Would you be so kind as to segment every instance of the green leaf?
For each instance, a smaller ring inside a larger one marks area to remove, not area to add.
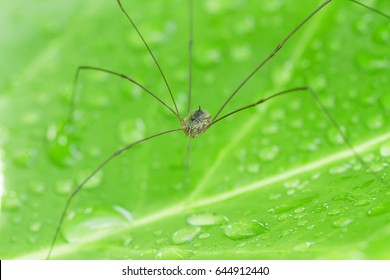
[[[389,186],[390,128],[389,69],[390,21],[347,1],[333,1],[305,25],[240,91],[223,112],[227,113],[282,90],[303,86],[311,86],[345,132],[354,148],[375,174],[370,173],[341,139],[335,128],[307,91],[292,93],[232,116],[212,126],[205,134],[192,141],[189,170],[184,167],[188,140],[179,132],[159,137],[141,144],[115,158],[74,197],[51,258],[73,259],[388,259],[390,255],[390,197]],[[79,78],[75,125],[67,124],[73,77],[79,65],[101,67],[129,75],[172,106],[166,87],[153,61],[135,32],[114,1],[20,3],[6,0],[1,13],[0,120],[1,221],[0,258],[37,259],[46,257],[65,203],[73,190],[102,162],[115,151],[129,143],[159,132],[180,127],[180,123],[170,111],[137,87],[125,80],[95,71],[82,71]],[[195,24],[192,109],[201,107],[214,115],[226,99],[244,79],[321,1],[300,6],[294,1],[195,1]],[[187,4],[182,1],[150,1],[142,3],[123,0],[125,7],[149,44],[167,77],[182,116],[186,116],[188,83],[188,25]],[[390,10],[385,0],[376,1],[375,7],[387,14]]]

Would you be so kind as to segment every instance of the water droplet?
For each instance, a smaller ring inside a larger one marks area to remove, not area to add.
[[[145,125],[143,120],[139,118],[134,120],[132,119],[123,120],[119,123],[118,128],[118,133],[120,141],[125,145],[126,145],[139,140],[145,137]]]
[[[188,260],[194,253],[194,251],[190,250],[186,250],[181,248],[173,247],[168,247],[161,249],[156,252],[156,258],[162,260]]]
[[[286,204],[282,204],[268,210],[268,212],[272,213],[279,214],[289,211],[299,206],[301,204],[299,203],[289,203],[291,204],[284,203]]]
[[[302,243],[297,245],[292,249],[295,251],[301,252],[305,251],[309,248],[315,243],[313,242],[304,242]]]
[[[17,166],[22,167],[30,167],[33,163],[37,156],[37,152],[36,149],[30,148],[18,148],[20,149],[16,149],[13,154],[13,161]]]
[[[299,214],[299,213],[303,213],[305,211],[305,207],[302,206],[297,208],[294,210],[294,213]]]
[[[336,174],[340,174],[345,172],[352,166],[349,164],[343,164],[341,165],[332,167],[328,170],[329,174],[333,174],[332,175]]]
[[[30,189],[33,193],[38,194],[42,194],[45,190],[45,184],[43,182],[37,181],[31,181],[29,184]]]
[[[187,228],[183,228],[173,233],[172,238],[171,238],[173,243],[176,244],[182,244],[191,242],[194,238],[200,234],[201,229],[198,227],[185,227]]]
[[[214,213],[196,213],[198,214],[194,214],[187,218],[187,223],[194,226],[205,226],[222,224],[227,222],[228,218],[222,215]]]
[[[364,206],[369,204],[374,200],[370,198],[363,198],[358,200],[357,200],[355,204],[353,205],[356,206]]]
[[[345,227],[347,226],[355,220],[351,218],[341,218],[333,222],[333,226],[336,227]]]
[[[99,170],[94,176],[89,179],[87,183],[86,182],[83,188],[84,189],[92,189],[97,187],[101,185],[103,181],[103,171],[101,170]],[[80,172],[78,176],[79,180],[78,179],[79,184],[85,180],[91,173],[91,170],[85,170],[81,172]]]
[[[39,222],[33,222],[35,223],[31,224],[29,228],[31,232],[35,232],[34,233],[39,231],[41,228],[42,224]]]
[[[1,204],[2,202],[2,208],[8,210],[14,210],[19,208],[23,205],[21,196],[17,192],[13,191],[8,191],[10,192],[6,192],[4,196],[0,199],[2,199]]]
[[[61,194],[69,194],[75,188],[75,184],[74,180],[70,179],[60,179],[62,180],[58,180],[55,184],[55,189],[56,193]]]
[[[335,201],[345,201],[347,202],[356,201],[356,197],[355,199],[354,195],[347,193],[341,193],[343,194],[339,194],[332,199]]]
[[[253,221],[242,221],[231,223],[225,226],[224,229],[224,235],[233,240],[240,240],[245,239],[265,233],[268,229],[265,225],[255,220],[251,220]]]
[[[47,138],[49,142],[49,150],[48,152],[50,157],[54,163],[62,167],[66,167],[74,165],[76,161],[82,157],[75,144],[76,137],[73,133],[73,128],[70,126],[60,126],[56,124],[52,124],[48,127],[47,134]]]
[[[103,210],[88,211],[74,215],[70,214],[70,216],[64,225],[63,233],[66,240],[71,243],[77,243],[82,242],[86,240],[93,240],[112,232],[116,229],[125,227],[129,223],[125,218],[116,211],[112,209],[101,209]]]
[[[280,221],[285,221],[292,218],[292,215],[284,213],[285,214],[281,214],[277,216],[277,220]]]
[[[249,45],[239,45],[231,48],[230,52],[231,52],[232,59],[238,62],[243,62],[247,60],[251,57],[251,49]]]
[[[344,213],[346,210],[346,208],[335,208],[330,210],[329,210],[327,214],[327,215],[332,216],[338,215]]]
[[[200,239],[206,239],[210,237],[212,235],[209,233],[202,233],[197,237]]]
[[[366,124],[368,128],[372,130],[379,129],[383,127],[384,121],[383,116],[379,114],[375,114],[377,115],[370,116],[367,118],[366,119]]]
[[[380,155],[383,157],[390,157],[390,144],[386,144],[380,147]]]
[[[275,159],[279,152],[280,148],[277,146],[270,146],[272,147],[264,148],[259,152],[259,158],[265,161],[271,161]]]
[[[370,216],[376,216],[384,214],[390,212],[390,202],[386,203],[385,203],[374,206],[374,207],[367,211],[367,214]]]
[[[307,220],[302,220],[302,219],[298,221],[297,224],[299,226],[303,226],[307,224]]]

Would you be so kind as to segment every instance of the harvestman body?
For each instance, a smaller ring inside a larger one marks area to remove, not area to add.
[[[174,106],[173,108],[169,106],[163,101],[159,97],[129,76],[116,72],[98,67],[86,66],[80,66],[77,71],[74,82],[69,114],[69,122],[73,122],[73,114],[75,106],[75,98],[79,72],[82,70],[93,70],[107,73],[127,80],[136,85],[153,97],[174,114],[180,122],[181,128],[164,131],[139,140],[124,147],[114,153],[99,165],[72,193],[68,199],[62,212],[61,217],[51,244],[47,257],[49,259],[58,237],[66,215],[72,200],[75,196],[92,177],[114,158],[118,156],[123,152],[128,150],[134,146],[153,138],[178,131],[183,131],[185,135],[191,139],[199,136],[216,123],[232,115],[265,102],[272,98],[289,93],[304,91],[308,92],[314,98],[325,113],[332,124],[338,131],[344,142],[351,150],[359,162],[379,181],[383,184],[387,184],[384,180],[375,174],[356,152],[344,133],[333,117],[327,109],[322,103],[314,91],[309,87],[298,87],[282,91],[265,98],[263,98],[254,103],[235,110],[224,115],[220,116],[222,111],[231,100],[240,90],[257,72],[261,67],[269,61],[300,28],[308,22],[311,18],[333,0],[326,0],[290,32],[280,44],[243,80],[222,105],[214,117],[200,107],[190,114],[192,83],[192,50],[193,28],[193,0],[189,0],[189,9],[190,13],[189,22],[190,31],[189,50],[189,75],[188,106],[187,117],[182,118],[179,113],[176,103],[168,83],[163,72],[152,51],[135,24],[122,5],[121,1],[117,0],[118,5],[133,27],[144,44],[160,73],[164,81]],[[373,8],[367,6],[354,0],[350,1],[381,15],[390,20],[390,16],[383,13]]]

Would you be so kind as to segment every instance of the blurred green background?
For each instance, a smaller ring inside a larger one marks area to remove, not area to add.
[[[183,165],[188,141],[180,132],[149,141],[116,158],[85,187],[74,199],[52,257],[65,259],[390,259],[390,194],[389,190],[390,116],[390,21],[346,1],[334,1],[310,21],[239,93],[226,108],[227,112],[284,89],[307,85],[314,88],[356,148],[369,143],[361,152],[362,157],[385,183],[376,181],[352,155],[334,156],[349,150],[312,98],[304,92],[281,97],[254,109],[248,110],[219,123],[192,143],[188,184],[183,183],[186,177]],[[56,2],[44,0],[30,2],[2,0],[0,14],[0,126],[1,218],[0,259],[45,258],[63,207],[72,190],[101,162],[114,151],[135,140],[165,130],[180,127],[177,119],[164,107],[132,84],[107,74],[90,71],[81,72],[76,112],[77,122],[70,133],[65,130],[73,78],[78,65],[97,66],[127,74],[171,104],[165,85],[144,46],[113,0]],[[292,0],[252,1],[195,1],[195,28],[192,108],[200,106],[213,115],[232,91],[276,46],[294,27],[322,2],[309,0],[303,6]],[[150,45],[167,77],[182,115],[186,114],[188,83],[188,7],[186,1],[122,1]],[[386,0],[364,1],[389,14],[390,8]]]

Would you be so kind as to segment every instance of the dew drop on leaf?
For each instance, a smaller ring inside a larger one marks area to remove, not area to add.
[[[35,222],[31,224],[29,228],[30,231],[34,233],[38,232],[41,228],[42,224],[39,222]]]
[[[327,215],[331,216],[335,216],[343,213],[347,210],[345,208],[341,208],[342,207],[338,208],[334,208],[328,211]]]
[[[47,139],[49,142],[49,150],[48,152],[51,159],[56,165],[63,167],[68,167],[74,165],[76,161],[82,157],[75,144],[75,137],[72,133],[72,126],[60,126],[56,124],[52,124],[48,127],[47,134]]]
[[[305,251],[309,248],[315,243],[313,242],[304,242],[299,244],[295,246],[294,246],[293,250],[296,251],[301,252]]]
[[[119,213],[113,210],[109,209],[105,209],[103,210],[95,211],[84,213],[79,213],[66,222],[64,225],[63,233],[66,240],[70,243],[77,243],[97,238],[106,235],[114,230],[118,228],[125,227],[129,223]]]
[[[343,217],[345,218],[341,218],[335,221],[334,221],[332,225],[335,227],[345,227],[347,226],[355,220],[352,218]]]
[[[383,116],[379,114],[375,114],[377,115],[369,116],[366,120],[366,124],[368,128],[372,130],[379,129],[383,127],[384,121]]]
[[[65,194],[69,194],[74,189],[75,185],[75,184],[74,180],[70,179],[59,179],[55,184],[55,192],[61,195]]]
[[[13,161],[17,166],[22,167],[28,167],[32,165],[34,163],[33,162],[37,156],[37,152],[36,149],[30,148],[18,148],[20,149],[16,149],[13,153]]]
[[[242,221],[231,223],[225,226],[224,229],[224,233],[229,239],[236,240],[240,240],[245,239],[265,233],[268,229],[267,228],[264,224],[254,220],[250,221]]]
[[[214,213],[199,213],[191,215],[187,219],[187,223],[194,226],[205,226],[222,224],[227,222],[228,218],[222,215]]]
[[[186,250],[181,248],[173,247],[166,247],[156,251],[156,258],[162,260],[180,260],[189,259],[194,253],[194,251],[190,250]]]
[[[2,199],[1,204],[2,202],[2,209],[5,210],[15,210],[21,207],[23,203],[22,202],[21,196],[17,192],[13,191],[10,191],[6,193],[5,194],[1,199]]]
[[[33,193],[38,194],[42,194],[45,190],[45,184],[43,182],[37,181],[33,181],[29,183],[29,188],[32,192]]]
[[[191,242],[194,238],[200,234],[201,229],[198,227],[194,227],[190,226],[192,227],[186,227],[176,231],[177,232],[174,232],[171,239],[174,244],[182,244]]]
[[[358,200],[354,203],[354,206],[364,206],[370,204],[373,200],[370,198],[362,198]]]
[[[380,147],[380,155],[383,157],[390,157],[390,144],[386,144]]]
[[[197,237],[200,239],[206,239],[210,237],[212,235],[209,233],[202,233]]]
[[[390,212],[390,202],[386,203],[383,203],[375,206],[368,210],[367,213],[368,216],[377,216]]]

